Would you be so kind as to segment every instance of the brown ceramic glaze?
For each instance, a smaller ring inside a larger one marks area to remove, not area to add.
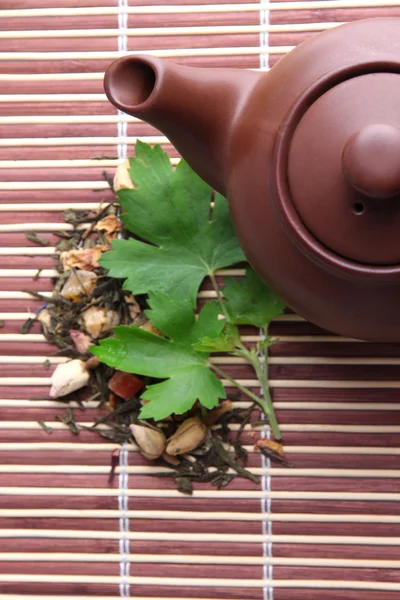
[[[180,66],[148,56],[123,57],[110,66],[105,77],[105,90],[110,101],[123,111],[145,120],[162,131],[197,172],[217,190],[227,195],[235,228],[249,261],[259,274],[289,306],[307,319],[326,329],[356,338],[380,341],[400,341],[400,18],[358,21],[319,34],[296,48],[266,74],[238,70],[200,69]]]

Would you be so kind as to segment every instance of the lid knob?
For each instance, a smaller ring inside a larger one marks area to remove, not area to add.
[[[367,125],[348,140],[343,151],[342,158],[343,171],[348,182],[357,190],[367,196],[375,198],[390,198],[400,193],[400,129],[393,126],[382,124]]]

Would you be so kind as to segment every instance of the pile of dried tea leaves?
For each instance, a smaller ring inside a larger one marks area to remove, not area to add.
[[[258,478],[246,468],[247,452],[241,441],[243,431],[254,425],[265,424],[260,419],[260,407],[254,402],[247,408],[235,408],[232,401],[241,396],[229,396],[215,408],[208,410],[196,402],[192,408],[183,414],[173,414],[159,421],[141,419],[139,414],[145,403],[141,396],[146,386],[155,382],[152,378],[124,372],[102,363],[89,351],[102,339],[113,337],[115,327],[121,325],[133,325],[147,332],[158,333],[146,315],[148,296],[144,294],[134,297],[131,292],[123,287],[123,279],[111,277],[99,261],[114,239],[135,239],[134,235],[125,228],[119,217],[119,207],[117,201],[94,210],[67,210],[63,216],[72,229],[53,232],[59,237],[55,256],[58,274],[51,297],[45,297],[33,291],[25,290],[33,296],[41,298],[43,302],[34,319],[29,319],[21,328],[21,333],[28,333],[35,320],[40,321],[44,337],[59,349],[52,354],[65,357],[67,362],[59,364],[53,374],[50,396],[67,404],[67,408],[57,418],[67,426],[73,434],[78,435],[81,428],[76,422],[73,410],[67,403],[74,402],[84,411],[86,401],[98,402],[98,407],[104,409],[104,415],[89,427],[84,427],[115,443],[136,443],[142,455],[154,464],[164,467],[155,476],[172,478],[180,492],[191,495],[193,482],[207,482],[218,488],[226,486],[236,477],[244,477],[257,484]],[[260,440],[256,444],[256,450],[288,467],[280,442]],[[126,164],[118,168],[113,181],[114,190],[133,188]],[[118,462],[118,452],[112,452],[110,478]],[[47,242],[34,233],[29,240],[39,244]],[[50,435],[53,431],[45,422],[39,423]],[[236,424],[235,433],[231,428],[231,424]]]

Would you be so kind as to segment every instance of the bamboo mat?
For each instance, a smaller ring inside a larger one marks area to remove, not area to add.
[[[400,4],[391,0],[324,0],[260,2],[160,0],[138,2],[127,0],[0,0],[0,318],[5,322],[0,334],[0,599],[58,599],[176,598],[215,600],[398,600],[400,591],[400,344],[371,344],[333,336],[291,314],[274,321],[271,332],[282,340],[271,349],[271,385],[288,457],[296,469],[281,469],[250,452],[250,469],[261,476],[260,487],[240,478],[223,491],[199,484],[192,499],[178,494],[169,482],[151,477],[152,468],[132,446],[123,449],[117,478],[110,484],[108,478],[112,445],[85,431],[75,438],[58,420],[59,404],[50,400],[31,401],[31,397],[47,397],[51,371],[60,359],[52,358],[50,371],[43,366],[46,357],[52,350],[36,327],[25,337],[18,332],[23,321],[41,304],[22,292],[24,287],[50,293],[54,274],[53,247],[34,247],[24,236],[27,229],[45,234],[53,246],[57,239],[49,232],[64,227],[62,212],[66,207],[90,207],[111,198],[102,174],[123,160],[138,135],[146,142],[160,142],[175,161],[178,155],[159,132],[139,121],[116,112],[103,96],[102,75],[111,60],[126,52],[150,52],[187,65],[268,69],[295,45],[317,32],[344,22],[371,16],[400,16]],[[250,369],[233,357],[223,367],[245,385],[258,391]],[[94,406],[83,412],[75,411],[77,420],[87,424],[100,415]],[[45,433],[36,422],[42,418],[54,428],[52,436]],[[250,343],[258,339],[258,331],[244,328],[243,335]],[[245,440],[251,452],[254,440],[247,431]],[[200,295],[206,299],[213,296],[206,285]],[[31,281],[38,268],[43,270],[37,281]]]

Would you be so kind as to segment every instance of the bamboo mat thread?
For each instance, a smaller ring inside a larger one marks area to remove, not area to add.
[[[398,600],[400,589],[400,344],[372,344],[332,335],[291,314],[275,320],[270,332],[280,340],[270,351],[271,386],[289,460],[297,467],[288,471],[253,453],[254,431],[247,427],[243,435],[251,472],[261,477],[260,486],[240,479],[223,491],[197,484],[193,499],[178,494],[171,483],[151,476],[161,469],[147,463],[132,444],[123,447],[114,480],[108,483],[111,451],[116,447],[85,431],[75,438],[56,417],[63,409],[61,404],[47,398],[50,373],[62,359],[51,357],[48,370],[43,365],[51,349],[36,325],[26,337],[18,332],[25,319],[41,305],[21,290],[28,288],[50,295],[53,284],[55,229],[69,230],[62,217],[66,208],[91,208],[111,198],[102,170],[112,171],[129,154],[137,138],[162,145],[175,165],[180,158],[166,138],[146,123],[118,112],[107,102],[102,89],[103,71],[113,58],[131,52],[148,52],[187,65],[249,68],[266,72],[290,49],[317,32],[363,17],[400,16],[400,4],[392,0],[325,0],[262,2],[105,0],[2,0],[0,17],[0,318],[6,322],[0,332],[0,600],[84,599],[153,598],[204,600],[359,600]],[[243,361],[219,356],[215,361],[247,387],[259,392],[257,381]],[[74,407],[76,420],[88,426],[100,415],[94,402],[83,412]],[[24,238],[27,230],[37,231],[49,239],[50,247],[38,248]],[[243,327],[242,340],[250,345],[260,340],[260,331]],[[215,296],[207,281],[199,294],[199,305]],[[55,429],[48,436],[36,422],[42,418]],[[244,274],[239,270],[224,270],[217,277]],[[260,426],[254,434],[269,437],[269,428]],[[37,281],[31,281],[38,269],[43,269]],[[247,407],[244,396],[237,405]]]

